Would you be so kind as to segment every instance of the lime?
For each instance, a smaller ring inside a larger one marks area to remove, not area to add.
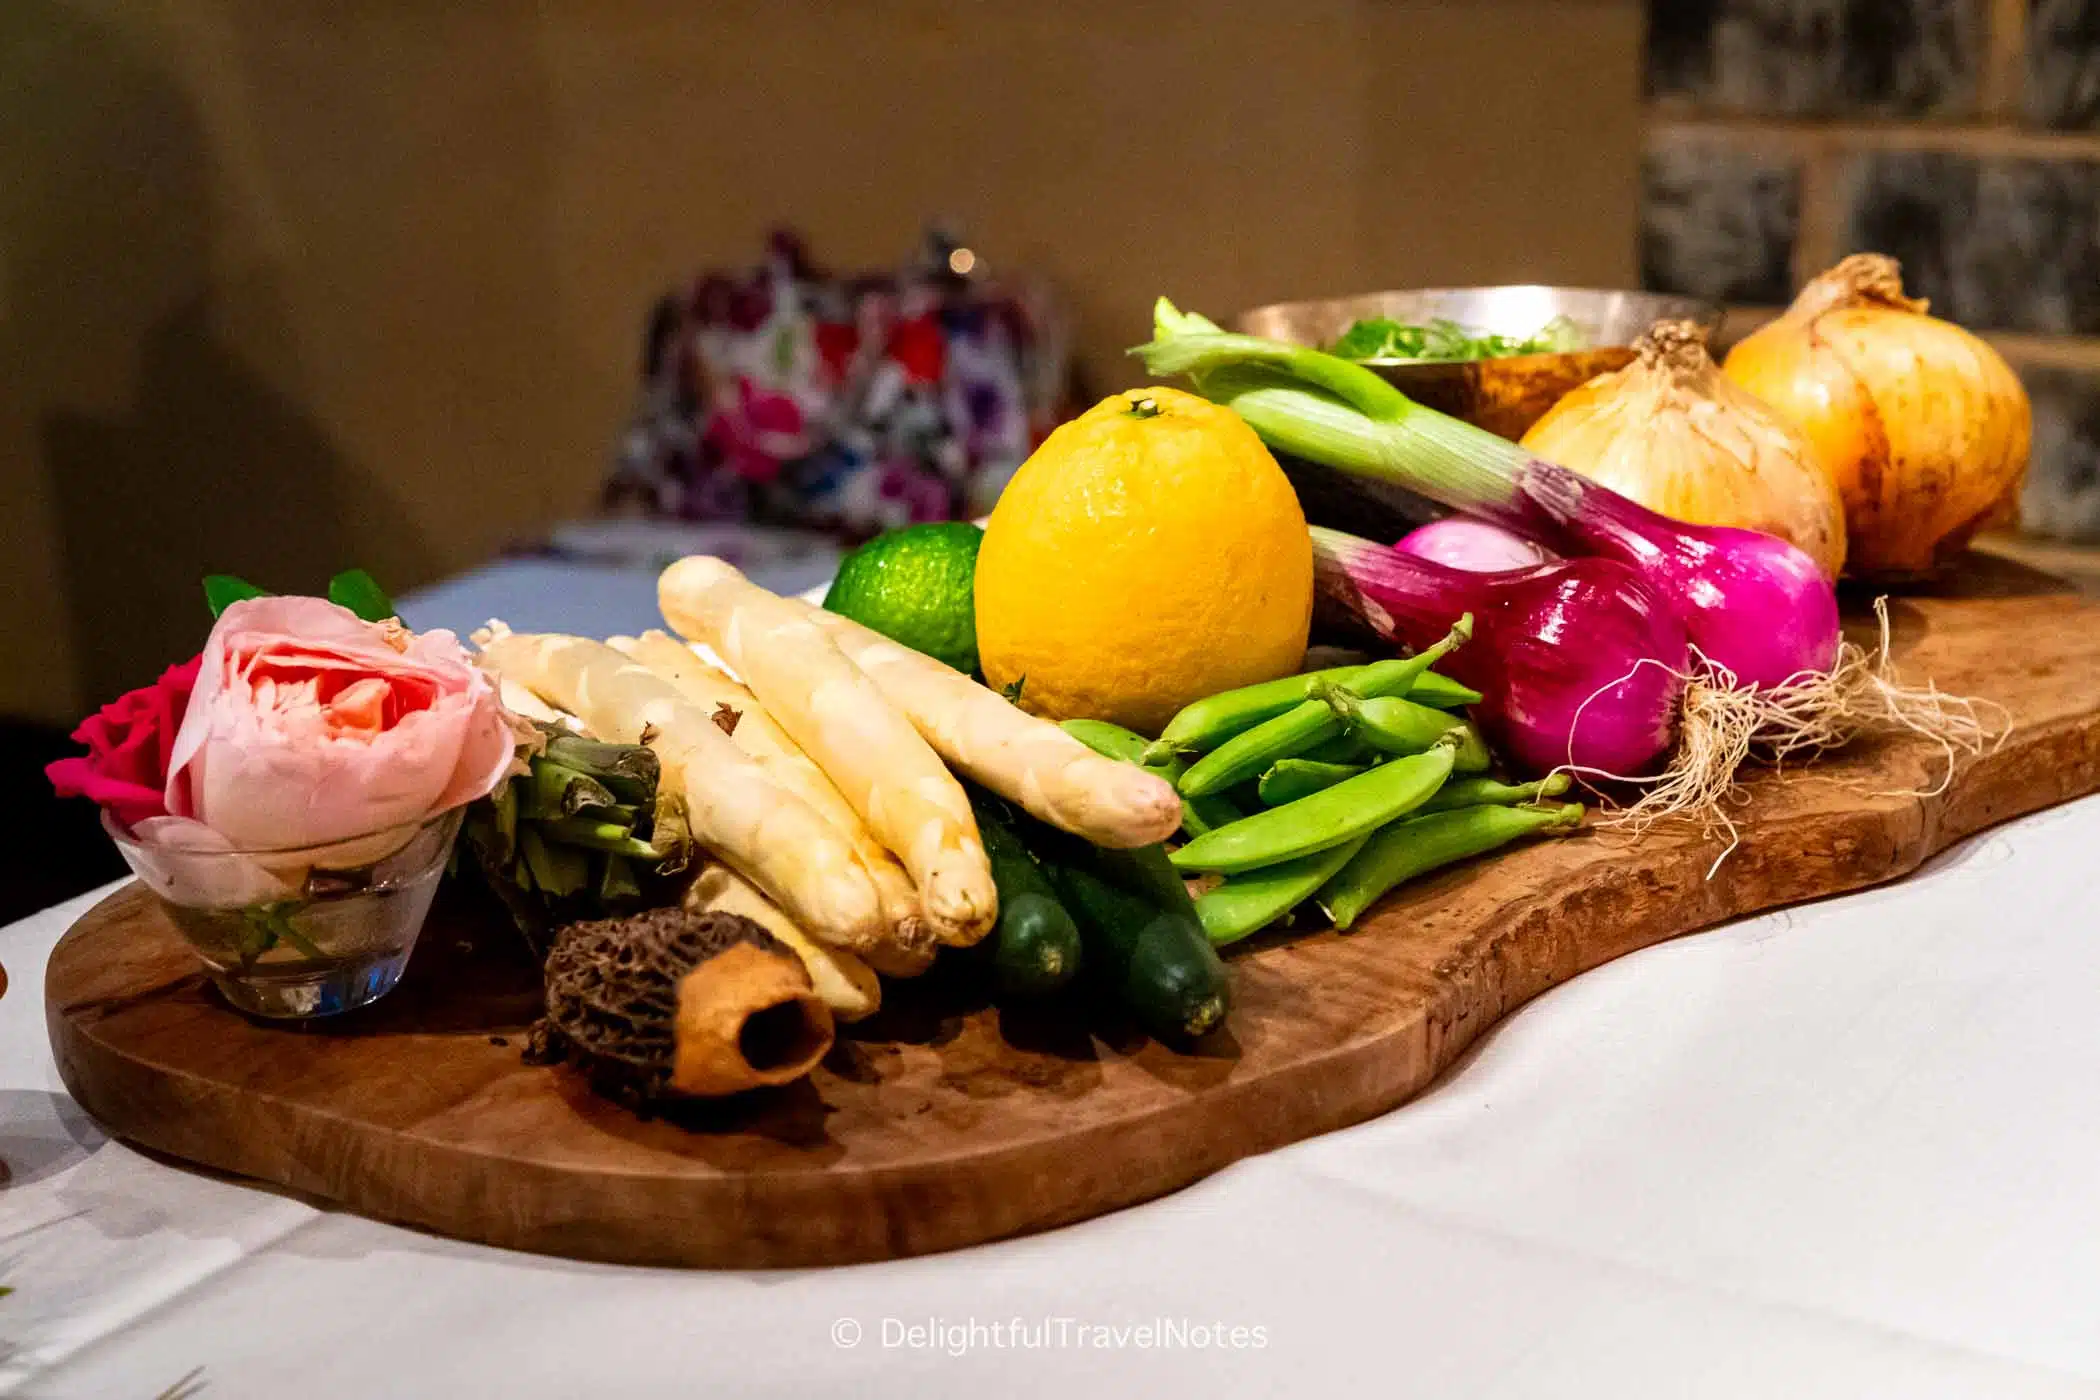
[[[845,558],[822,606],[970,675],[978,669],[973,579],[983,530],[967,521],[916,525],[891,531],[870,540]]]

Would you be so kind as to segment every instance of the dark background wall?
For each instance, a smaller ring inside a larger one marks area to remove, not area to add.
[[[1640,237],[1640,274],[1650,287],[1717,295],[1747,308],[1731,324],[1743,329],[1844,253],[1872,248],[1900,258],[1910,291],[1930,298],[1936,311],[1989,334],[2019,369],[2036,404],[2036,443],[2021,525],[2033,534],[2100,541],[2100,0],[1653,0],[1644,67],[1650,110]]]

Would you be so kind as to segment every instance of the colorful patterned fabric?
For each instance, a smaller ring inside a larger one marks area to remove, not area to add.
[[[641,400],[620,443],[605,503],[617,511],[695,520],[740,520],[823,529],[855,539],[912,522],[981,516],[1037,442],[1067,414],[1069,362],[1064,316],[1045,287],[1026,278],[987,279],[976,254],[935,233],[914,263],[893,274],[842,278],[816,271],[797,237],[778,232],[762,265],[741,278],[711,272],[659,300],[646,333]]]

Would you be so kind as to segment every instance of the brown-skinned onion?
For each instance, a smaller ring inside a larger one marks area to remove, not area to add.
[[[2031,406],[2010,366],[1992,347],[1960,326],[1926,315],[1928,303],[1904,295],[1897,262],[1879,254],[1858,254],[1811,280],[1785,314],[1737,344],[1723,363],[1727,376],[1761,399],[1808,438],[1843,497],[1849,539],[1848,574],[1886,580],[1925,577],[1944,569],[1979,529],[2010,513],[2025,473],[2031,442]]]

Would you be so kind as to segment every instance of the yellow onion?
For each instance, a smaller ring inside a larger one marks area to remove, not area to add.
[[[1637,358],[1623,369],[1598,376],[1563,396],[1523,437],[1522,446],[1669,517],[1692,524],[1749,528],[1776,536],[1802,549],[1833,580],[1843,565],[1847,548],[1840,496],[1807,439],[1752,395],[1726,379],[1705,350],[1703,331],[1691,321],[1658,322],[1636,345]]]
[[[1958,555],[1976,531],[2011,509],[2024,475],[2030,449],[2031,409],[2026,393],[2005,360],[1985,342],[1954,324],[1925,315],[1929,303],[1903,295],[1898,263],[1880,254],[1851,255],[1807,284],[1787,312],[1737,345],[1726,358],[1725,374],[1767,403],[1808,437],[1842,494],[1850,543],[1850,572],[1864,577],[1899,578],[1929,575]]]

